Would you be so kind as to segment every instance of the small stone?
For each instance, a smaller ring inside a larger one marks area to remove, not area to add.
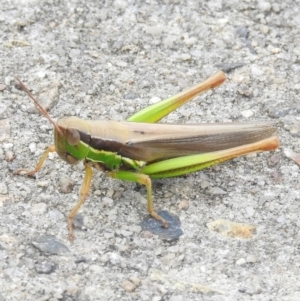
[[[14,144],[13,146],[13,143],[3,143],[3,147],[5,150],[9,150],[9,149],[13,148]]]
[[[65,176],[61,176],[59,180],[59,184],[60,190],[62,193],[70,193],[72,191],[74,184],[73,180]]]
[[[226,73],[238,68],[242,67],[246,64],[242,62],[236,62],[234,63],[225,63],[217,64],[216,66],[224,72],[226,72]]]
[[[158,102],[161,101],[161,98],[157,97],[153,97],[149,100],[149,104],[153,104]]]
[[[75,229],[84,230],[86,230],[86,228],[84,224],[84,219],[82,214],[76,214],[73,219],[73,225]]]
[[[249,31],[247,27],[245,26],[238,26],[235,31],[235,33],[239,38],[243,39],[247,39],[249,34]]]
[[[5,160],[8,162],[14,161],[13,160],[15,157],[13,152],[11,151],[7,151],[5,154]]]
[[[255,213],[255,211],[253,207],[249,206],[247,206],[246,209],[246,213],[247,213],[249,217],[253,217]]]
[[[82,256],[76,259],[75,260],[74,262],[77,264],[83,263],[87,262],[87,259],[84,257]]]
[[[36,203],[38,204],[34,204],[31,208],[31,210],[30,210],[32,214],[37,215],[42,215],[46,213],[47,209],[47,204],[45,203]]]
[[[7,185],[4,183],[0,183],[0,194],[3,194],[4,195],[8,193]]]
[[[136,285],[130,281],[128,280],[124,280],[126,281],[123,281],[121,285],[124,290],[128,292],[132,292],[135,291],[136,287]]]
[[[254,263],[257,262],[257,257],[255,255],[251,254],[249,254],[246,258],[246,262],[250,263]]]
[[[269,2],[265,1],[261,1],[258,3],[258,7],[261,12],[267,12],[271,10],[271,4]]]
[[[130,248],[128,246],[124,245],[117,245],[118,250],[121,252],[125,252]]]
[[[222,189],[218,187],[214,187],[210,189],[209,192],[210,194],[215,195],[223,195],[227,193],[227,192]]]
[[[264,34],[267,34],[269,31],[269,27],[266,25],[261,25],[260,28],[260,32]]]
[[[281,50],[280,48],[275,48],[277,47],[273,48],[269,51],[271,51],[271,53],[276,54],[282,51]]]
[[[285,215],[281,215],[278,219],[277,217],[277,222],[280,223],[285,223],[286,219]]]
[[[89,268],[89,270],[96,274],[101,275],[105,272],[104,268],[102,266],[94,264],[92,264]]]
[[[102,202],[103,206],[106,207],[106,206],[111,207],[113,204],[113,199],[112,199],[108,197],[103,197]]]
[[[173,253],[177,253],[179,250],[179,246],[177,245],[173,245],[175,246],[172,246],[168,248],[167,247],[167,251]]]
[[[285,156],[294,161],[299,165],[300,165],[300,154],[293,151],[289,149],[284,149],[284,152]]]
[[[115,61],[115,65],[119,67],[125,67],[123,68],[127,67],[128,63],[124,61],[120,60],[116,60],[118,61]]]
[[[29,144],[29,149],[31,153],[35,153],[36,151],[36,144],[37,143],[33,142]]]
[[[52,235],[43,235],[38,237],[37,237],[32,240],[32,244],[38,249],[43,252],[47,254],[56,255],[64,255],[69,252],[70,252],[66,245],[63,244],[63,243],[56,239],[56,237]]]
[[[164,29],[162,26],[158,25],[159,26],[149,26],[147,29],[148,33],[152,35],[154,37],[160,37]]]
[[[153,237],[153,234],[149,231],[144,231],[143,233],[143,237],[147,239],[149,239]]]
[[[252,76],[257,77],[259,77],[263,75],[264,73],[262,69],[256,65],[252,65],[254,66],[251,66],[251,72]]]
[[[283,296],[282,300],[285,301],[299,301],[300,299],[300,291],[295,291],[293,292],[292,292],[285,296]]]
[[[248,118],[252,116],[254,115],[252,114],[254,114],[252,110],[248,109],[250,110],[245,110],[241,112],[241,115],[246,118]]]
[[[244,258],[240,258],[240,259],[236,261],[236,265],[242,265],[246,264],[246,260]]]
[[[4,120],[0,120],[0,142],[4,141],[5,140],[10,137],[10,132],[11,128],[10,123],[8,119],[2,119]]]
[[[47,187],[49,185],[49,181],[45,180],[43,181],[41,181],[37,182],[37,186],[42,187]]]
[[[181,210],[187,210],[189,207],[189,201],[187,200],[182,200],[178,205],[178,209]]]
[[[49,261],[44,261],[40,263],[37,263],[35,266],[35,271],[39,274],[50,274],[55,271],[55,267],[56,267],[54,263]]]
[[[162,258],[161,257],[161,262],[165,265],[171,264],[169,263],[172,262],[174,259],[176,255],[174,253],[170,253],[168,254]]]
[[[0,84],[0,91],[6,90],[5,89],[7,86],[3,84]]]
[[[209,184],[210,185],[208,181],[204,180],[200,182],[200,188],[203,190],[207,188],[208,186],[209,188]]]
[[[273,11],[277,13],[280,12],[280,7],[278,3],[273,3],[272,6]]]
[[[50,218],[55,221],[61,220],[64,219],[64,215],[59,211],[57,209],[53,209],[55,210],[52,210],[48,212],[49,218]]]
[[[235,238],[244,238],[242,239],[252,238],[255,227],[251,225],[242,223],[238,223],[223,219],[220,219],[206,224],[209,230],[213,231],[224,237]]]
[[[113,5],[114,5],[115,8],[122,9],[124,10],[127,6],[128,5],[127,1],[120,0],[116,0]]]
[[[96,27],[96,23],[97,24],[95,20],[91,20],[89,21],[85,23],[84,22],[84,27],[88,28],[92,28]]]
[[[186,61],[191,60],[191,56],[192,58],[191,54],[187,53],[183,53],[185,54],[181,54],[179,57],[182,61]]]
[[[140,233],[142,230],[141,226],[137,225],[130,225],[129,227],[128,225],[128,230],[133,232],[136,233]]]
[[[128,237],[132,235],[134,233],[130,232],[132,231],[120,230],[120,234],[124,236],[124,237]]]

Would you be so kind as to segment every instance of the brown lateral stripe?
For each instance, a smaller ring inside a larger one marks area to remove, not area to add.
[[[80,135],[80,140],[88,145],[93,148],[97,150],[101,150],[113,152],[118,153],[120,149],[124,146],[122,143],[116,141],[108,140],[104,140],[100,138],[93,137],[89,134],[79,131]]]

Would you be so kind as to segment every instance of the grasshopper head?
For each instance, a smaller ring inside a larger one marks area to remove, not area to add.
[[[54,138],[55,148],[57,153],[63,160],[72,165],[74,165],[85,158],[89,149],[87,145],[83,144],[80,140],[80,132],[86,133],[90,132],[89,131],[87,123],[80,119],[76,117],[69,117],[63,118],[58,120],[56,124],[60,131],[58,131],[55,127],[54,132]]]

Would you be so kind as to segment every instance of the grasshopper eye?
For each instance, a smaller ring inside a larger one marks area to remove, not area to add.
[[[73,146],[78,144],[80,140],[80,134],[78,130],[72,128],[68,128],[67,130],[66,128],[66,137],[69,144]]]

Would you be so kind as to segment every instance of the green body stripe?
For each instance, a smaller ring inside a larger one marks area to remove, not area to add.
[[[114,170],[118,170],[125,166],[132,170],[137,170],[144,166],[146,163],[142,161],[133,160],[131,159],[122,157],[116,153],[102,150],[95,149],[87,144],[80,142],[75,146],[72,146],[66,142],[65,147],[66,145],[66,151],[75,158],[81,160],[85,159],[89,161],[100,163],[106,166],[107,169],[112,171]]]

